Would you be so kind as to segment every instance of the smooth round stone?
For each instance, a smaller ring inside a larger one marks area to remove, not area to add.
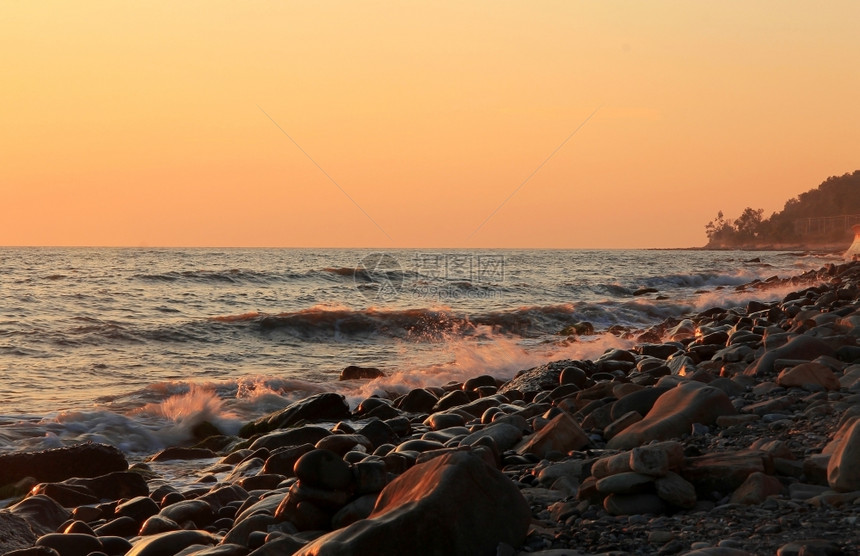
[[[623,472],[605,477],[597,481],[596,486],[598,492],[611,494],[614,493],[631,493],[639,491],[654,483],[654,477],[634,472]],[[644,512],[634,512],[637,513],[646,513]]]
[[[64,529],[63,533],[68,534],[74,533],[85,534],[95,536],[93,529],[86,523],[79,520],[75,520]]]
[[[95,521],[102,518],[102,512],[100,509],[90,506],[78,506],[72,512],[74,519],[80,521],[87,523]]]
[[[491,407],[484,411],[481,417],[481,424],[487,424],[492,423],[495,415],[505,413],[498,407]]]
[[[404,442],[397,446],[396,452],[422,452],[444,448],[444,445],[440,442],[430,440],[418,439],[412,439]]]
[[[581,369],[577,367],[570,366],[563,369],[559,377],[560,385],[569,384],[573,384],[580,388],[583,388],[587,386],[589,382],[587,374]]]
[[[157,503],[149,497],[143,496],[138,496],[118,505],[114,513],[118,516],[128,516],[134,519],[139,523],[151,516],[159,513],[159,508]]]
[[[164,495],[165,496],[161,499],[160,506],[162,509],[166,507],[185,500],[185,496],[180,493],[175,491],[174,492],[170,492]]]
[[[103,548],[97,537],[91,535],[79,533],[52,533],[41,536],[36,542],[34,546],[43,546],[55,549],[62,556],[85,556],[92,552],[102,551]]]
[[[353,476],[350,465],[335,453],[328,450],[316,449],[301,456],[295,463],[294,470],[297,478],[303,483],[313,487],[336,490],[344,489],[351,484]]]
[[[192,530],[182,530],[163,533],[141,538],[132,547],[125,556],[159,556],[175,554],[193,544],[216,545],[220,539],[204,531]]]
[[[179,524],[168,518],[158,515],[148,518],[142,525],[139,532],[140,536],[147,536],[165,532],[179,530],[180,528]]]
[[[133,518],[128,516],[122,516],[114,519],[96,528],[95,533],[99,536],[105,535],[109,536],[132,537],[138,532],[140,523]]]
[[[163,508],[159,514],[180,524],[183,524],[188,521],[192,521],[199,527],[204,527],[209,524],[214,520],[214,512],[211,506],[204,500],[184,500]]]

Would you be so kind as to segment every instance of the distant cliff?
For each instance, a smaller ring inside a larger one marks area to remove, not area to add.
[[[763,218],[763,209],[746,208],[739,217],[733,220],[726,220],[721,210],[717,217],[705,226],[708,242],[705,248],[721,249],[732,248],[761,248],[790,249],[821,248],[844,249],[850,245],[854,236],[851,226],[860,223],[860,170],[840,176],[830,177],[815,188],[787,201],[782,211],[773,214],[767,218]]]

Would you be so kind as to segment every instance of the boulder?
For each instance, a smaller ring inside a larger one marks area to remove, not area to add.
[[[798,335],[780,347],[766,351],[763,355],[747,367],[743,374],[750,376],[760,376],[769,374],[774,371],[774,364],[777,359],[784,359],[810,361],[821,355],[834,356],[835,352],[829,345],[821,340],[805,335]]]
[[[8,508],[11,513],[27,522],[35,533],[40,535],[54,532],[65,522],[70,519],[72,514],[52,499],[43,495],[34,495],[25,499]]]
[[[793,387],[797,387],[810,389],[816,387],[820,387],[832,391],[839,390],[840,386],[840,381],[834,372],[828,367],[822,364],[813,362],[797,365],[789,369],[785,369],[778,375],[777,382],[780,386],[787,388]]]
[[[83,444],[35,452],[19,452],[0,455],[0,486],[16,482],[25,477],[32,477],[38,482],[58,482],[74,477],[95,477],[116,471],[128,470],[128,463],[122,452],[113,446],[89,442]]]
[[[860,490],[860,441],[860,418],[853,422],[845,435],[839,442],[836,449],[831,456],[827,468],[827,480],[830,487],[837,491],[846,492]]]
[[[29,547],[33,545],[37,537],[26,520],[21,517],[5,511],[0,512],[0,554],[5,554],[12,551]]]
[[[723,452],[690,458],[686,458],[682,472],[684,478],[694,484],[698,493],[703,496],[708,497],[714,492],[726,493],[737,489],[752,473],[759,472],[773,474],[773,463],[770,454],[765,452],[744,450],[733,452]]]
[[[754,472],[749,475],[742,485],[735,490],[731,497],[730,502],[738,504],[753,505],[763,503],[768,496],[780,494],[784,489],[782,483],[776,478],[760,472]]]
[[[560,376],[564,369],[571,366],[582,368],[582,365],[577,362],[570,360],[562,360],[553,362],[518,373],[516,377],[499,388],[498,393],[503,394],[510,390],[516,390],[525,394],[535,394],[545,390],[551,390],[560,384]]]
[[[184,530],[180,531],[172,531],[140,538],[124,556],[162,556],[173,555],[194,544],[207,545],[214,545],[220,542],[218,538],[204,531],[198,530]]]
[[[243,426],[238,434],[246,439],[256,434],[268,432],[278,429],[292,427],[304,422],[337,421],[351,417],[349,407],[345,399],[342,395],[334,393],[321,393],[300,400],[279,411],[271,413]]]
[[[416,465],[389,484],[381,493],[374,509],[368,518],[318,538],[295,554],[302,556],[344,556],[370,554],[404,554],[404,542],[408,542],[408,553],[413,556],[444,554],[457,555],[494,555],[500,542],[519,547],[525,539],[531,519],[530,508],[516,486],[501,473],[468,452],[459,451],[448,453],[425,463]]]
[[[712,426],[718,416],[734,414],[736,411],[729,398],[723,391],[697,382],[688,382],[679,385],[660,396],[654,406],[642,420],[628,427],[609,440],[607,447],[611,449],[630,449],[654,440],[666,440],[677,437],[690,431],[694,422]]]
[[[569,414],[562,412],[545,425],[541,430],[527,438],[523,442],[516,450],[521,454],[530,453],[542,458],[546,457],[551,452],[565,453],[583,448],[590,443],[589,437]]]
[[[373,379],[385,376],[384,372],[377,368],[371,367],[362,367],[351,365],[343,369],[339,377],[339,381],[350,380]]]

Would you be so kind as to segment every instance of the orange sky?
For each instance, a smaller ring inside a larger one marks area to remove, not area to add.
[[[721,209],[732,218],[748,206],[779,210],[787,199],[820,184],[826,177],[860,169],[860,2],[607,2],[148,2],[84,2],[3,2],[0,7],[0,245],[60,245],[412,247],[678,247],[704,244],[704,225]],[[598,107],[596,115],[499,209],[504,200]],[[262,112],[268,113],[365,212],[367,216]]]

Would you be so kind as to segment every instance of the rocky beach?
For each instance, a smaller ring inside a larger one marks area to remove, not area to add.
[[[194,427],[195,441],[169,447],[141,462],[111,446],[91,442],[49,450],[0,454],[0,489],[9,506],[0,511],[0,554],[19,556],[182,556],[434,554],[567,556],[605,554],[775,555],[782,556],[859,554],[860,543],[860,262],[833,264],[786,279],[765,279],[734,287],[737,292],[791,288],[781,300],[705,310],[643,329],[615,326],[605,331],[630,341],[631,349],[612,348],[593,360],[560,360],[521,371],[510,381],[481,373],[467,380],[369,397],[353,408],[340,393],[318,393],[244,425],[237,435],[226,434],[209,422]],[[382,371],[353,366],[343,371],[343,380],[371,381]],[[567,328],[568,342],[586,342],[594,327],[582,321]],[[187,469],[181,482],[162,469]]]

